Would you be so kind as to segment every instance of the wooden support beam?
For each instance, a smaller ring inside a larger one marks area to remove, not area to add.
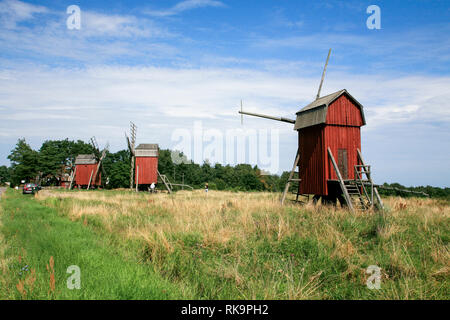
[[[92,177],[94,172],[92,169],[89,181],[87,190],[91,189],[90,188]]]
[[[72,172],[71,179],[69,187],[69,190],[71,190],[73,185],[73,181],[74,181],[76,174],[77,168],[75,165],[75,170]]]
[[[297,152],[293,167],[291,171],[287,182],[281,199],[281,204],[282,206],[284,202],[287,194],[289,190],[290,184],[294,179],[293,178],[294,173],[300,159],[300,149],[298,149]],[[299,180],[300,182],[300,178],[295,180]],[[298,190],[297,193],[298,195]]]
[[[136,183],[136,192],[138,192],[139,180],[139,166],[137,166]]]
[[[135,157],[133,154],[131,158],[130,175],[130,190],[132,190],[134,185],[134,169]]]
[[[170,195],[172,192],[172,191],[167,182],[166,179],[165,175],[161,175],[159,171],[159,170],[157,171],[158,175],[163,182],[165,186],[169,193]]]
[[[334,169],[336,173],[345,199],[349,208],[353,213],[354,211],[354,209],[351,200],[350,195],[349,195],[338,167],[336,163],[330,148],[328,146],[328,154],[332,162]]]

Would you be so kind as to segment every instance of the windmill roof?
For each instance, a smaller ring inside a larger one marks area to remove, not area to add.
[[[135,156],[138,157],[158,157],[158,144],[140,144],[139,146],[135,148]]]
[[[350,95],[346,89],[343,89],[338,91],[322,97],[320,97],[297,112],[297,117],[294,129],[297,130],[308,127],[324,123],[326,122],[326,119],[329,105],[332,103],[344,94],[348,96],[360,109],[362,118],[363,120],[363,124],[366,124],[364,115],[363,110],[363,106],[354,98]]]
[[[137,148],[136,146],[136,149],[147,150],[151,150],[158,149],[158,144],[139,144]]]
[[[97,162],[96,158],[94,154],[81,154],[77,156],[75,160],[75,165],[88,164],[96,164]]]

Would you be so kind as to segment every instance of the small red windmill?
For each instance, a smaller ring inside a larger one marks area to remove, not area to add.
[[[108,148],[108,144],[101,153],[98,146],[95,137],[91,137],[91,144],[93,148],[94,153],[90,154],[82,154],[78,155],[75,159],[75,168],[71,176],[69,189],[72,189],[73,186],[77,186],[79,188],[88,188],[86,189],[96,188],[102,186],[102,173],[106,176],[103,166],[103,161],[106,155]]]
[[[160,174],[158,170],[158,165],[159,149],[158,144],[141,144],[135,147],[137,127],[134,123],[130,122],[130,127],[131,139],[125,134],[131,158],[130,189],[133,189],[134,185],[136,191],[141,190],[148,190],[152,184],[158,185],[158,177],[170,194],[173,190],[173,186],[165,174]]]

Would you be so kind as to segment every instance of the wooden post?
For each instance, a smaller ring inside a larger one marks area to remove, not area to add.
[[[380,196],[379,195],[378,191],[376,187],[374,187],[374,192],[377,199],[379,203],[381,208],[384,209],[384,206]]]
[[[132,155],[131,160],[130,178],[130,190],[132,190],[134,185],[134,167],[135,157],[136,156]]]
[[[73,182],[75,178],[76,174],[77,167],[75,165],[75,170],[74,170],[72,175],[71,178],[69,189],[70,191],[72,188]]]
[[[90,188],[92,177],[94,172],[92,169],[89,181],[87,190],[91,189]]]
[[[136,182],[136,192],[138,192],[139,178],[139,166],[137,166]]]
[[[299,160],[300,156],[300,151],[298,148],[297,152],[293,167],[289,176],[288,181],[285,186],[285,187],[281,200],[281,205],[283,205],[284,201],[289,190],[291,180],[292,180],[295,170],[298,165]]]
[[[373,208],[374,204],[374,186],[372,181],[370,178],[371,184],[371,208]],[[370,165],[368,168],[369,174],[370,176]],[[367,173],[366,174],[367,176]]]
[[[354,211],[354,209],[352,204],[351,199],[343,180],[338,167],[333,156],[330,148],[328,146],[328,154],[331,160],[336,173],[338,177],[339,182],[343,193],[349,208],[353,213]]]

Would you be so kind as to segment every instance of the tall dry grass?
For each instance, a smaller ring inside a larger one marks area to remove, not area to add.
[[[341,289],[329,289],[331,281],[341,281],[362,289],[366,280],[365,267],[374,264],[385,264],[383,278],[390,288],[377,296],[387,298],[408,298],[432,295],[428,286],[431,282],[446,278],[444,290],[448,290],[449,264],[449,244],[441,239],[448,237],[448,227],[450,207],[447,203],[431,199],[417,199],[385,198],[384,202],[388,210],[382,214],[372,211],[352,213],[342,208],[308,205],[301,207],[291,204],[280,207],[278,193],[242,193],[210,191],[207,195],[202,191],[182,191],[172,195],[123,192],[67,192],[41,191],[36,197],[48,205],[59,206],[74,220],[82,220],[86,225],[93,219],[109,232],[124,238],[140,241],[145,247],[145,254],[155,266],[164,272],[169,257],[192,249],[182,240],[191,235],[196,235],[200,239],[197,245],[199,252],[209,252],[217,256],[215,260],[207,260],[195,251],[188,258],[193,260],[205,276],[220,277],[233,284],[242,298],[283,298],[294,299],[334,297]],[[292,248],[292,259],[284,257],[280,250],[287,244],[306,240],[318,245],[322,265],[318,265],[313,257],[305,256],[301,258],[293,257],[298,253]],[[278,247],[270,254],[283,257],[268,259],[261,247],[269,242],[268,251]],[[333,275],[326,264],[344,265],[342,270]],[[424,291],[411,290],[411,282],[419,281]],[[251,277],[251,268],[260,273],[260,279]],[[346,296],[352,293],[346,292],[338,293]]]

